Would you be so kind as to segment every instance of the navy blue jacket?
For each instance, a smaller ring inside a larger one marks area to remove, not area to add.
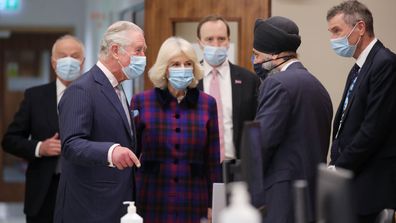
[[[331,164],[348,169],[352,170],[355,175],[353,190],[355,193],[355,202],[358,209],[358,213],[364,215],[378,212],[384,208],[396,208],[396,104],[396,55],[382,45],[381,41],[377,41],[374,45],[359,72],[351,98],[345,111],[345,119],[336,140],[335,135],[338,128],[342,113],[342,107],[346,92],[344,95],[336,114],[333,129],[332,157]],[[349,85],[351,77],[348,78],[345,90]]]
[[[263,204],[267,206],[267,214],[263,222],[279,223],[294,222],[292,186],[294,180],[303,179],[308,181],[308,191],[307,208],[309,221],[314,220],[316,172],[318,164],[326,161],[330,137],[332,113],[332,104],[328,92],[316,78],[306,70],[300,62],[293,62],[285,71],[274,74],[265,79],[260,88],[256,120],[260,122],[262,132],[261,137],[263,162],[262,166],[264,174],[263,179],[264,191]]]

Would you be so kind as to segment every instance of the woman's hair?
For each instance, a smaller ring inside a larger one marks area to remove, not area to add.
[[[194,78],[189,87],[194,89],[203,76],[203,72],[201,66],[198,61],[196,54],[192,45],[187,41],[182,38],[178,37],[171,37],[164,41],[159,50],[155,64],[151,68],[148,73],[150,79],[154,86],[162,89],[166,87],[168,82],[165,76],[169,65],[172,58],[183,55],[192,61],[193,67]]]
[[[107,57],[108,56],[110,47],[114,44],[116,44],[122,46],[126,46],[132,43],[134,40],[128,37],[127,36],[127,32],[131,30],[142,33],[143,35],[143,31],[140,27],[133,23],[128,21],[118,21],[111,25],[106,31],[103,36],[103,39],[101,40],[99,56],[101,58]]]

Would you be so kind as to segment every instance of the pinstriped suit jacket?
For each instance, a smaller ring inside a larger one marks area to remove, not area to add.
[[[126,211],[121,202],[127,200],[132,200],[134,181],[132,168],[120,170],[108,166],[107,156],[108,150],[113,144],[118,143],[133,150],[135,146],[134,134],[130,130],[126,115],[115,91],[104,74],[96,65],[79,79],[69,86],[59,104],[59,110],[60,132],[62,144],[62,173],[59,185],[55,215],[55,222],[87,223],[92,222],[99,223],[117,222]]]

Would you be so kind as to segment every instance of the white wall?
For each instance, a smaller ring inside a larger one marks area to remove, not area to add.
[[[88,68],[96,63],[99,50],[99,45],[103,35],[109,25],[118,20],[120,20],[120,12],[133,6],[144,2],[144,0],[121,0],[114,1],[106,0],[86,0],[87,4],[84,21],[85,21],[86,29],[85,41],[86,48],[88,53],[86,59],[86,65]]]
[[[12,26],[17,27],[73,27],[76,35],[78,38],[83,39],[85,30],[84,24],[85,16],[85,1],[81,0],[21,0],[21,11],[14,13],[8,13],[0,12],[0,28],[5,26],[8,27]]]
[[[86,55],[85,70],[89,69],[96,62],[100,39],[108,25],[119,19],[119,13],[123,10],[137,4],[145,2],[142,0],[119,0],[115,1],[107,0],[21,0],[21,10],[13,13],[8,13],[0,12],[0,29],[3,27],[34,27],[38,28],[45,27],[55,28],[60,27],[69,27],[73,28],[77,37],[83,41],[86,47]]]
[[[287,17],[295,21],[300,29],[300,34],[302,38],[302,43],[298,51],[300,58],[306,67],[322,82],[329,92],[333,102],[333,108],[336,110],[341,99],[346,77],[354,62],[354,58],[343,58],[336,55],[330,47],[329,40],[330,36],[327,27],[326,15],[328,10],[333,6],[340,3],[341,0],[334,1],[324,0],[272,0],[272,16],[278,15]],[[383,0],[379,1],[367,0],[361,0],[372,12],[374,19],[374,31],[377,38],[383,42],[385,46],[396,52],[396,23],[394,10],[396,7],[396,0]]]

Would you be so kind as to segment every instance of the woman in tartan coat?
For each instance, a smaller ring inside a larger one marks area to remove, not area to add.
[[[137,110],[135,120],[138,143],[138,148],[142,165],[136,172],[136,201],[138,213],[143,217],[145,223],[199,223],[201,218],[210,217],[210,210],[212,199],[212,183],[221,181],[220,152],[216,102],[214,98],[195,88],[202,77],[202,72],[192,45],[185,40],[177,37],[171,37],[166,40],[160,48],[156,62],[149,72],[149,77],[155,88],[134,96],[131,104],[132,110]]]

